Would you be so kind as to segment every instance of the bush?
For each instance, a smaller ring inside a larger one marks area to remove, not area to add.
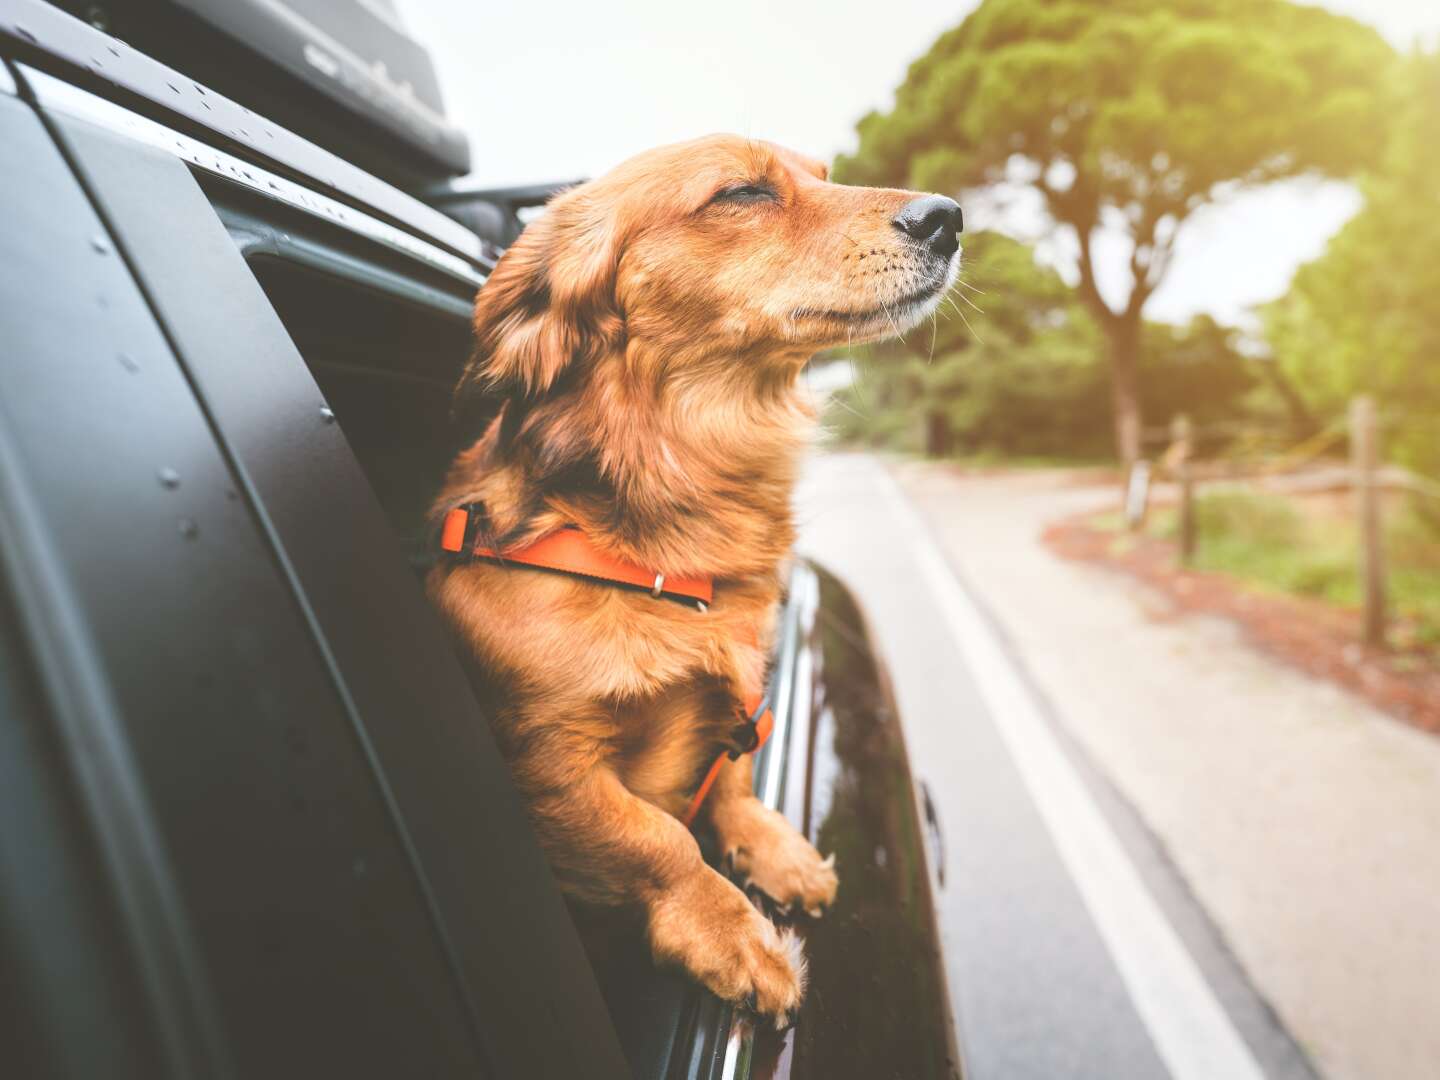
[[[1195,502],[1195,517],[1198,536],[1203,540],[1228,540],[1263,546],[1294,547],[1302,541],[1304,533],[1304,520],[1284,497],[1237,492],[1224,492],[1200,496]]]
[[[1279,591],[1314,597],[1347,607],[1360,604],[1358,533],[1353,519],[1310,519],[1284,496],[1227,491],[1198,497],[1195,504],[1197,534],[1196,569],[1225,573]],[[1413,622],[1414,639],[1421,644],[1440,643],[1440,544],[1412,505],[1402,504],[1388,509],[1384,519],[1386,563],[1390,603],[1394,613]],[[1173,539],[1177,533],[1177,514],[1168,511],[1155,515],[1156,532]]]

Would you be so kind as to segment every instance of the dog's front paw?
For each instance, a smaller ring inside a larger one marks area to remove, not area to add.
[[[714,822],[725,865],[747,889],[755,888],[780,910],[818,917],[834,902],[838,887],[833,855],[825,859],[780,813],[766,807],[753,797],[736,801],[714,815]]]
[[[707,867],[651,902],[648,913],[648,937],[657,963],[680,965],[716,995],[731,1002],[744,1003],[761,1016],[772,1019],[778,1031],[792,1024],[804,994],[806,969],[801,943],[792,930],[777,930],[735,886]]]

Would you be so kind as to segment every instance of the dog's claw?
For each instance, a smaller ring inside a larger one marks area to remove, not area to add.
[[[744,886],[745,895],[758,910],[772,921],[781,914],[782,910],[778,902],[762,889],[747,880]]]
[[[773,1021],[774,1029],[777,1033],[782,1033],[794,1027],[798,1021],[800,1010],[799,1005],[780,1012],[771,1017],[763,1017],[759,1010],[756,995],[752,992],[741,1001],[739,1005],[757,1019],[769,1019]]]

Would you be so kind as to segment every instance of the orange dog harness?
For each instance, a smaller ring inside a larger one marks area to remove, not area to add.
[[[540,569],[556,571],[597,581],[643,589],[655,597],[692,602],[703,614],[714,597],[712,578],[671,576],[614,558],[594,547],[580,530],[572,525],[548,534],[527,546],[499,552],[480,545],[477,537],[480,515],[471,513],[469,506],[449,510],[442,527],[440,545],[443,551]],[[726,760],[757,751],[768,740],[773,728],[773,718],[766,695],[751,696],[743,703],[748,717],[744,748],[724,750],[714,761],[680,820],[691,826]]]

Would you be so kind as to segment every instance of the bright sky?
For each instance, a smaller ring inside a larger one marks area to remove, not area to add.
[[[719,130],[767,138],[823,158],[854,146],[854,124],[866,111],[887,106],[909,63],[974,6],[973,0],[886,0],[882,3],[835,0],[736,0],[715,4],[670,0],[399,0],[410,30],[431,49],[439,68],[449,112],[471,135],[475,180],[489,186],[595,175],[643,148]],[[1326,239],[1359,207],[1358,197],[1346,185],[1296,182],[1204,212],[1185,229],[1174,269],[1146,311],[1151,318],[1182,320],[1201,310],[1233,323],[1252,305],[1282,294],[1297,265],[1322,251]],[[1324,6],[1370,21],[1400,47],[1440,37],[1440,0],[1324,0]],[[966,223],[980,229],[989,224],[983,214]],[[983,267],[973,267],[972,276],[983,285]],[[1025,232],[1024,220],[1010,222],[1014,231]]]

